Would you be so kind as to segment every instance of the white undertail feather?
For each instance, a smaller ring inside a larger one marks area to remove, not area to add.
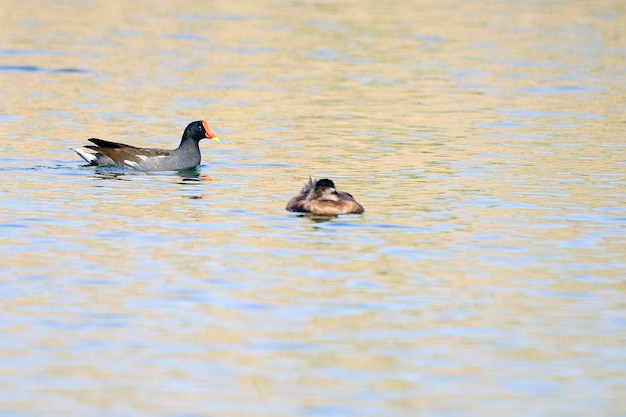
[[[88,163],[91,164],[95,164],[97,159],[96,155],[85,151],[79,148],[69,148],[74,151],[80,156]]]

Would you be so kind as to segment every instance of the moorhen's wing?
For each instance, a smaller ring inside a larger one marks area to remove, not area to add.
[[[164,157],[171,156],[172,152],[171,150],[160,149],[156,148],[141,148],[121,143],[113,142],[95,138],[87,139],[97,146],[89,145],[87,147],[105,155],[112,159],[116,164],[123,165],[132,165],[139,164],[149,158]]]

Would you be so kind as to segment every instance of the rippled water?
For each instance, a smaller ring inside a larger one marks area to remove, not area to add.
[[[626,8],[623,2],[373,2],[244,1],[240,2],[9,2],[3,5],[0,53],[0,169],[3,178],[0,190],[0,415],[5,416],[469,416],[620,416],[626,409],[626,291]],[[70,150],[94,136],[143,146],[174,147],[188,121],[206,119],[222,143],[202,142],[203,164],[191,173],[144,173],[88,167]],[[366,207],[365,215],[322,220],[285,213],[284,206],[311,175],[331,178]]]

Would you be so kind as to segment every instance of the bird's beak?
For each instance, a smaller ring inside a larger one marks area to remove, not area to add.
[[[206,135],[207,138],[213,141],[218,143],[220,142],[218,138],[213,133],[209,132],[207,132]]]
[[[202,121],[202,123],[205,129],[205,137],[213,141],[218,143],[220,142],[218,138],[211,132],[209,127],[206,121]]]

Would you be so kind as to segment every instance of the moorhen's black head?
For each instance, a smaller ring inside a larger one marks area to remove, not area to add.
[[[199,141],[206,138],[210,139],[216,142],[219,142],[219,139],[211,132],[209,127],[206,121],[202,120],[200,121],[195,121],[189,124],[186,128],[183,135],[183,139],[194,139],[195,141]]]

